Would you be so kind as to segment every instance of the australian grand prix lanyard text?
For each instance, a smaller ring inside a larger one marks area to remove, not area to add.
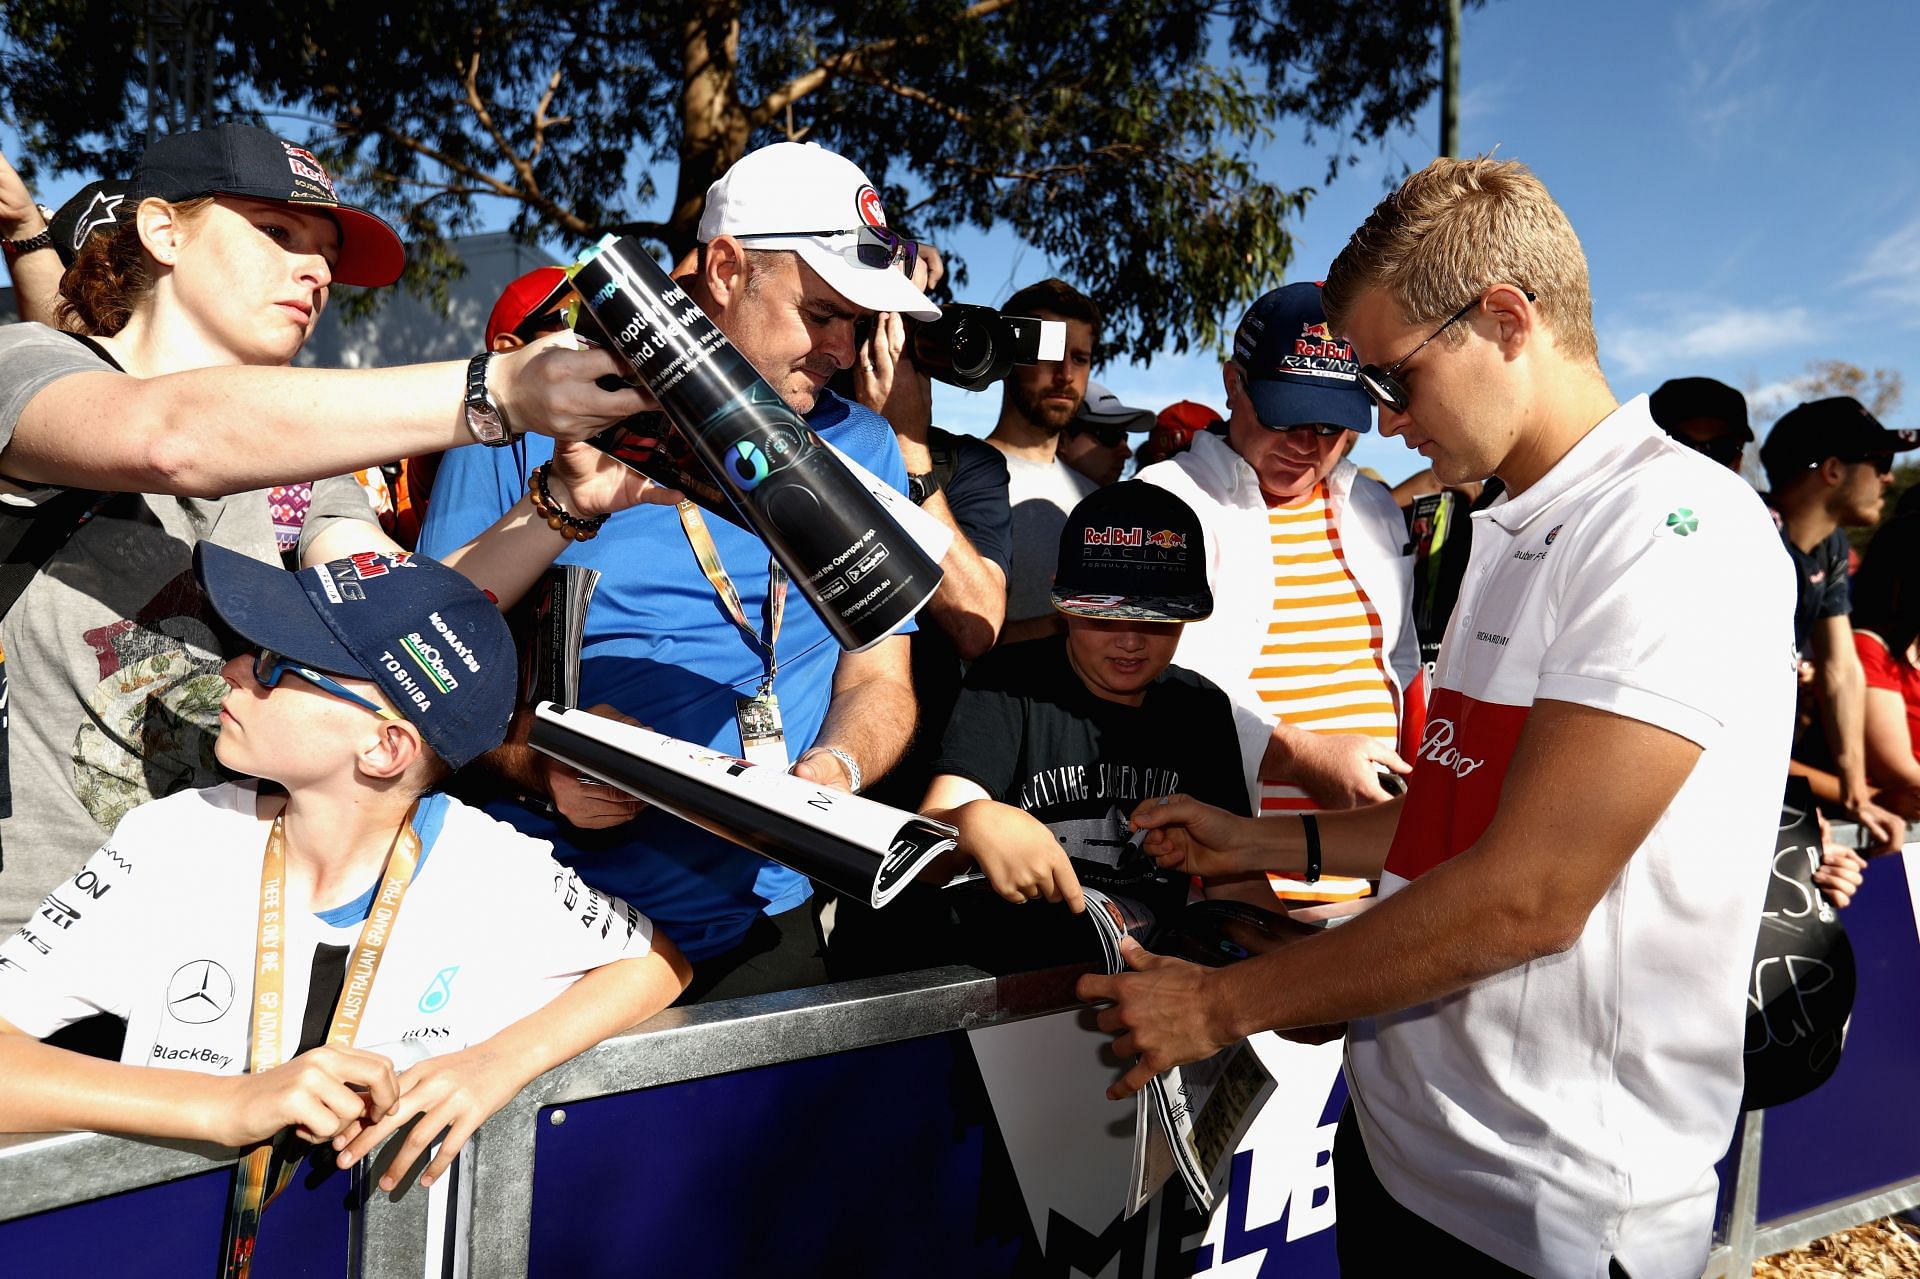
[[[689,500],[678,503],[679,518],[697,561],[733,621],[763,658],[765,674],[758,693],[762,696],[771,695],[777,668],[776,647],[783,618],[789,579],[776,559],[769,555],[769,572],[767,633],[764,639],[748,621],[738,592],[720,559],[718,548],[697,506]]]
[[[263,860],[256,940],[253,1013],[250,1028],[249,1073],[262,1073],[282,1064],[285,1044],[284,961],[287,915],[285,899],[285,841],[283,815],[274,819]],[[355,945],[325,1043],[339,1047],[351,1047],[360,1028],[366,1004],[405,895],[419,863],[422,845],[412,823],[417,802],[407,813],[395,837],[379,887]],[[245,1279],[250,1269],[260,1218],[266,1206],[290,1180],[299,1160],[285,1159],[274,1169],[275,1142],[251,1150],[238,1166],[230,1206],[222,1273],[229,1279]]]
[[[682,525],[699,565],[738,629],[763,658],[765,676],[752,697],[736,697],[735,712],[741,743],[741,759],[784,772],[789,763],[774,682],[777,672],[776,648],[788,589],[788,577],[776,559],[769,555],[766,635],[764,639],[748,621],[738,592],[720,560],[718,549],[698,508],[684,500],[677,506]]]

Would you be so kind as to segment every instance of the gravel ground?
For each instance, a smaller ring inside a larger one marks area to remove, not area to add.
[[[1831,1235],[1797,1249],[1757,1261],[1753,1273],[1754,1279],[1920,1279],[1920,1227],[1893,1216],[1856,1228]]]

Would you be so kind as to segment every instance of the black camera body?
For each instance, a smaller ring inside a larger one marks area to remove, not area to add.
[[[953,303],[944,305],[939,319],[914,325],[911,348],[916,364],[930,377],[968,391],[979,391],[1006,377],[1015,364],[1032,364],[1065,359],[1065,322],[1004,315],[992,307],[971,304]]]

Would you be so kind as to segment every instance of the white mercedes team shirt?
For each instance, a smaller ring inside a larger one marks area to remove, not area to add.
[[[128,1019],[123,1062],[224,1074],[244,1073],[248,1058],[261,866],[270,823],[256,816],[256,788],[249,782],[181,792],[131,810],[85,866],[46,897],[23,928],[0,947],[0,1017],[36,1037],[103,1010]],[[431,795],[415,814],[424,852],[386,947],[355,1046],[392,1055],[399,1066],[481,1041],[542,1007],[593,967],[649,952],[652,923],[628,905],[590,889],[549,856],[549,846],[444,796]],[[289,913],[283,998],[290,1030],[288,1056],[306,1014],[317,949],[334,946],[333,973],[342,971],[378,885],[370,882],[360,899],[329,911]],[[333,1002],[315,1010],[323,1036]]]
[[[1384,897],[1470,846],[1489,825],[1530,708],[1541,698],[1586,705],[1664,728],[1701,746],[1702,754],[1677,796],[1595,910],[1574,947],[1489,978],[1449,997],[1355,1025],[1347,1053],[1356,1110],[1379,1179],[1398,1202],[1475,1248],[1531,1275],[1604,1279],[1614,1255],[1635,1279],[1699,1276],[1708,1255],[1716,1186],[1714,1164],[1727,1148],[1741,1095],[1745,990],[1775,834],[1793,714],[1792,572],[1760,498],[1735,474],[1670,441],[1654,426],[1642,396],[1614,411],[1532,488],[1477,515],[1470,565],[1442,647],[1422,745],[1381,886]],[[1619,780],[1595,774],[1583,783],[1598,790]]]

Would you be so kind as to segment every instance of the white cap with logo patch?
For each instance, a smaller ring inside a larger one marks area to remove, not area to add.
[[[917,246],[889,231],[877,191],[857,164],[816,144],[783,142],[766,146],[743,157],[710,186],[696,238],[704,244],[721,235],[734,236],[751,247],[793,250],[846,300],[862,310],[898,312],[922,320],[938,319],[941,310],[910,282]]]

